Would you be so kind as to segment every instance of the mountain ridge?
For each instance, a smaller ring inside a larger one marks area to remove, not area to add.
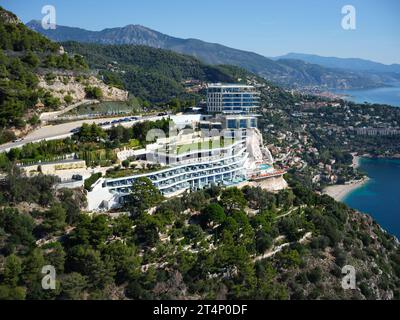
[[[400,64],[392,63],[394,64],[386,64],[366,59],[356,58],[342,58],[330,56],[323,56],[312,54],[296,53],[292,52],[285,55],[272,58],[273,60],[278,61],[282,59],[292,59],[301,60],[305,62],[321,65],[325,67],[351,70],[360,71],[390,72],[400,73]]]
[[[182,39],[170,36],[143,26],[133,24],[123,27],[106,29],[99,31],[89,31],[84,29],[62,26],[58,26],[56,30],[44,30],[38,21],[30,21],[27,26],[57,42],[74,41],[84,43],[93,43],[111,45],[143,45],[172,51],[193,56],[207,64],[216,65],[231,65],[238,66],[263,77],[268,80],[287,87],[321,86],[326,88],[341,89],[351,88],[355,89],[368,88],[383,86],[385,82],[393,80],[391,75],[378,75],[359,72],[350,72],[342,70],[337,70],[311,64],[307,65],[284,61],[275,61],[256,53],[232,48],[216,43],[211,43],[196,39]]]
[[[117,79],[135,96],[153,103],[166,103],[175,97],[184,100],[192,100],[197,95],[187,88],[192,86],[191,82],[197,83],[198,87],[195,91],[202,91],[205,82],[247,82],[263,84],[268,87],[271,94],[275,93],[281,98],[289,99],[292,95],[266,81],[266,80],[242,68],[225,65],[208,65],[189,55],[185,55],[167,50],[138,45],[105,45],[92,43],[65,42],[61,43],[67,51],[85,57],[91,68],[98,70],[106,78]]]

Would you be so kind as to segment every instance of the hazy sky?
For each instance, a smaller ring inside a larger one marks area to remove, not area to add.
[[[235,48],[252,51],[268,56],[277,56],[291,52],[310,53],[329,56],[365,58],[385,63],[400,63],[400,0],[222,0],[50,0],[0,0],[0,5],[14,12],[25,22],[42,17],[41,10],[44,5],[54,5],[57,11],[57,24],[78,27],[93,30],[124,26],[130,24],[140,24],[169,35],[184,38],[196,38],[210,42],[220,43]],[[341,11],[344,5],[353,5],[357,11],[357,30],[344,30],[341,25],[343,16]]]

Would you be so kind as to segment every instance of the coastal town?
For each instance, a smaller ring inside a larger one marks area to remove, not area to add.
[[[267,144],[271,142],[271,151],[278,165],[284,168],[296,168],[296,174],[302,177],[306,183],[318,191],[322,191],[329,186],[338,185],[325,190],[337,200],[342,200],[348,192],[368,181],[364,173],[358,170],[360,157],[389,157],[396,158],[400,156],[398,149],[399,111],[395,109],[387,113],[384,106],[376,106],[372,105],[361,108],[353,103],[340,100],[329,100],[331,101],[298,103],[294,106],[264,109],[263,133]],[[370,142],[370,146],[366,148],[365,143],[366,139]],[[284,122],[284,126],[280,125]]]

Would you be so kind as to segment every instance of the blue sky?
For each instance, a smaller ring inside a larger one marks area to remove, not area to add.
[[[184,38],[196,38],[207,41],[219,43],[235,48],[252,51],[268,56],[282,55],[290,52],[311,53],[326,56],[351,57],[364,58],[385,63],[400,63],[400,0],[245,0],[81,0],[0,0],[0,5],[14,12],[25,22],[42,17],[41,10],[44,5],[53,4],[57,11],[57,24],[71,26],[94,30],[124,26],[130,24],[140,24],[169,35]],[[342,15],[341,10],[344,5],[353,5],[357,11],[357,30],[344,31],[341,26]]]

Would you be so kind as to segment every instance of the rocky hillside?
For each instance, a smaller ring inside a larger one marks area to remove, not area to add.
[[[399,299],[400,271],[398,266],[400,255],[400,248],[398,240],[386,233],[371,217],[359,212],[348,210],[348,220],[337,234],[343,234],[336,246],[327,245],[329,239],[335,232],[324,228],[317,237],[313,237],[304,247],[297,246],[301,257],[297,268],[292,266],[285,266],[285,262],[281,260],[285,255],[279,254],[271,260],[272,264],[281,268],[282,273],[277,275],[275,284],[285,282],[288,288],[289,294],[292,299],[331,299],[348,300],[361,299],[386,300]],[[342,281],[345,275],[341,270],[346,266],[351,266],[356,272],[356,289],[343,290]]]
[[[0,214],[0,299],[66,300],[105,299],[239,299],[276,300],[400,299],[400,253],[398,241],[381,229],[370,217],[354,211],[326,196],[319,196],[299,185],[291,185],[292,189],[273,194],[259,188],[245,187],[242,191],[234,188],[223,190],[216,188],[187,194],[180,198],[164,200],[155,188],[145,180],[133,184],[133,194],[126,209],[132,215],[113,218],[107,215],[90,216],[80,212],[80,208],[85,206],[85,196],[80,191],[61,190],[55,193],[51,186],[56,182],[50,177],[40,176],[32,178],[21,177],[12,170],[1,185]],[[40,267],[47,264],[56,266],[59,283],[57,290],[43,291],[40,286]],[[355,270],[355,287],[351,289],[342,286],[345,267]],[[36,204],[28,206],[23,203]]]
[[[82,56],[69,54],[58,44],[29,29],[13,14],[0,7],[0,138],[0,144],[13,140],[17,132],[26,132],[38,124],[40,112],[57,110],[71,103],[84,99],[87,94],[85,86],[91,86],[102,89],[102,98],[109,100],[127,100],[127,92],[106,85],[94,77],[97,72],[90,71]],[[79,84],[75,78],[87,79]]]
[[[96,77],[91,75],[81,75],[75,76],[68,74],[58,74],[51,77],[42,75],[38,76],[39,82],[38,87],[52,94],[52,96],[62,101],[65,106],[82,101],[87,98],[87,87],[95,87],[100,89],[102,93],[101,100],[108,101],[128,101],[128,92],[111,86],[107,85]]]
[[[22,21],[14,14],[8,11],[4,10],[0,7],[0,19],[4,24],[8,24],[15,25],[22,24]]]

